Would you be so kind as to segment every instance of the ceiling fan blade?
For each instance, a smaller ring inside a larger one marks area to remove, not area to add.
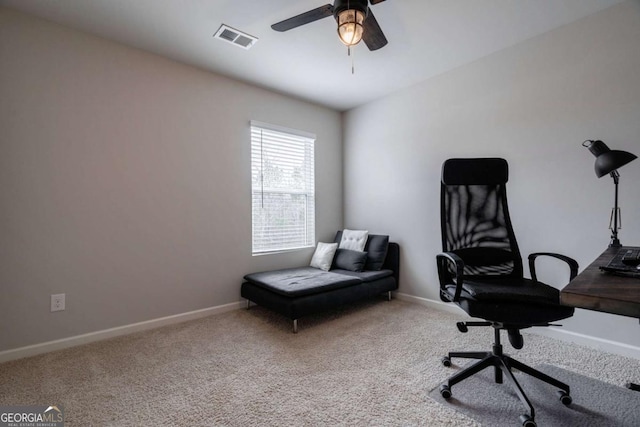
[[[373,5],[380,3],[386,0],[370,0],[370,3]]]
[[[323,18],[328,17],[333,15],[333,5],[328,4],[282,21],[272,25],[271,29],[282,32],[310,23]]]
[[[362,39],[370,50],[373,51],[381,48],[385,46],[388,42],[378,23],[370,9],[369,8],[368,13],[363,25],[363,35]]]

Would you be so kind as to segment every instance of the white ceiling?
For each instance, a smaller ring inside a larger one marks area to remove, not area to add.
[[[355,74],[351,74],[351,59],[337,37],[335,20],[328,18],[282,33],[273,31],[269,25],[330,2],[324,0],[0,0],[0,4],[185,63],[340,110],[349,109],[465,64],[616,4],[623,0],[389,0],[371,7],[389,42],[384,48],[371,53],[362,42],[354,51]],[[245,50],[212,37],[222,23],[256,36],[260,39],[251,50]]]

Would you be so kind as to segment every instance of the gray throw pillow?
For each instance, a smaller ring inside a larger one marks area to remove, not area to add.
[[[341,269],[346,270],[358,272],[363,271],[366,263],[367,257],[367,252],[355,251],[347,249],[342,249],[338,248],[335,255],[334,259],[333,268]]]
[[[381,270],[384,264],[388,250],[389,236],[387,235],[369,235],[364,250],[368,253],[365,268],[365,270],[371,270],[376,271]]]

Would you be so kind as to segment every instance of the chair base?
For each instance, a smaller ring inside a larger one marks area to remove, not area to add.
[[[521,415],[520,422],[527,427],[535,427],[535,410],[521,386],[511,371],[515,369],[543,381],[560,389],[557,393],[561,402],[565,405],[571,404],[570,387],[566,384],[503,353],[500,341],[500,327],[493,324],[495,331],[495,341],[491,352],[450,352],[441,362],[446,366],[451,366],[451,358],[458,358],[479,359],[479,361],[450,377],[445,384],[440,385],[440,393],[446,400],[452,396],[451,388],[455,385],[488,367],[494,366],[494,377],[496,383],[503,383],[504,376],[508,379],[522,403],[530,413]]]

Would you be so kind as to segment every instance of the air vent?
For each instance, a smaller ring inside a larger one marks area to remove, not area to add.
[[[226,25],[222,24],[218,30],[213,37],[230,43],[242,48],[247,49],[251,48],[258,40],[258,38],[242,32]]]

